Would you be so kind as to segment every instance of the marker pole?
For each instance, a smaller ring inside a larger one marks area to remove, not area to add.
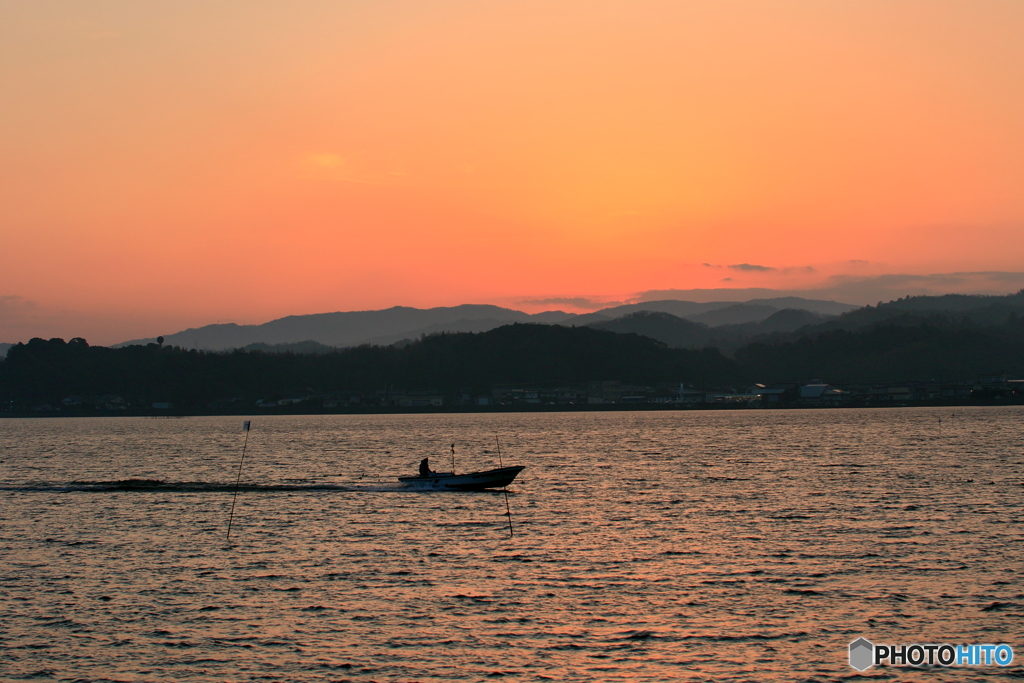
[[[508,519],[510,535],[510,538],[514,537],[510,508],[509,504],[507,487],[506,485],[503,489],[506,506],[506,512]],[[495,435],[499,462],[499,466],[503,467],[501,458],[500,441],[498,435]]]
[[[244,461],[251,421],[247,420],[243,424],[245,435],[242,453],[236,478],[236,483],[233,496],[232,504],[229,517],[229,522],[227,530],[227,541],[230,546],[230,534],[233,520],[233,516],[239,488],[240,478]]]

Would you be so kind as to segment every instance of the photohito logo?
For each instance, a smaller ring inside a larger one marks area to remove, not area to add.
[[[1006,644],[976,644],[964,645],[938,644],[918,644],[902,645],[874,644],[862,637],[849,643],[849,665],[859,671],[864,671],[874,666],[888,665],[931,666],[996,666],[1005,667],[1012,664],[1014,656],[1012,647]]]

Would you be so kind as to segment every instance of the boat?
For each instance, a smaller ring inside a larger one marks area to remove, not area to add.
[[[398,477],[399,482],[410,488],[422,490],[440,490],[479,491],[504,487],[512,482],[526,466],[512,466],[483,471],[456,474],[452,472],[433,472],[423,475]]]

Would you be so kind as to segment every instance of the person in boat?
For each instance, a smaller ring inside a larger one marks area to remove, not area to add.
[[[434,473],[429,469],[429,458],[423,458],[420,463],[419,468],[419,476],[429,476]]]

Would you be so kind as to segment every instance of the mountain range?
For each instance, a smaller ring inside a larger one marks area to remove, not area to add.
[[[596,327],[644,312],[669,315],[710,329],[731,325],[763,325],[785,310],[800,311],[819,321],[856,309],[853,305],[794,297],[781,297],[740,302],[699,303],[671,300],[622,305],[583,315],[554,311],[531,314],[491,305],[466,305],[421,309],[400,306],[376,311],[342,312],[289,316],[258,325],[218,324],[189,329],[164,336],[164,343],[173,346],[211,350],[226,350],[240,348],[303,352],[368,345],[384,345],[405,342],[439,332],[482,332],[513,323],[534,323]],[[155,337],[124,342],[114,347],[157,343]],[[703,340],[669,345],[704,346]],[[788,314],[773,323],[776,327],[793,316]],[[680,340],[689,342],[690,336]]]
[[[816,338],[838,332],[869,333],[881,327],[906,329],[926,326],[951,332],[988,329],[1006,325],[1014,326],[1017,320],[1024,318],[1024,292],[1002,296],[956,295],[907,297],[886,303],[849,310],[837,316],[818,313],[808,309],[788,308],[775,312],[761,320],[713,325],[702,322],[711,316],[690,316],[688,320],[669,313],[651,311],[638,311],[612,320],[590,323],[591,327],[621,333],[634,333],[660,341],[671,347],[688,348],[715,347],[727,355],[747,345],[782,345],[803,338]],[[714,315],[725,315],[730,309],[710,312]],[[743,306],[751,310],[758,305],[751,302]]]
[[[621,333],[634,333],[661,341],[670,347],[695,349],[713,347],[729,352],[746,343],[756,340],[762,340],[775,335],[792,333],[825,323],[836,318],[804,309],[788,308],[774,311],[764,319],[738,323],[726,323],[715,326],[701,321],[711,316],[694,316],[688,319],[663,312],[641,310],[612,320],[591,323],[588,327]],[[720,312],[726,314],[727,308]],[[720,311],[711,311],[714,315]]]
[[[903,382],[975,382],[1008,385],[1004,378],[1024,378],[1024,291],[1008,296],[914,297],[856,309],[834,316],[806,309],[784,308],[758,320],[712,326],[662,311],[636,310],[587,325],[574,325],[584,316],[572,316],[557,324],[536,321],[508,324],[483,332],[426,335],[403,343],[354,346],[318,354],[320,342],[295,343],[294,353],[196,352],[180,345],[131,345],[120,348],[90,347],[85,340],[37,339],[12,347],[0,367],[0,409],[30,410],[33,405],[55,405],[70,396],[118,395],[137,407],[169,402],[192,409],[251,406],[259,398],[355,393],[369,397],[365,406],[381,404],[378,394],[391,389],[441,392],[451,400],[492,395],[496,384],[556,386],[610,380],[647,385],[688,383],[705,388],[746,386],[752,383],[793,385],[817,378],[840,386]],[[765,315],[764,301],[717,308],[721,320]],[[494,307],[456,307],[447,311],[452,320],[495,320]],[[404,313],[428,321],[432,311],[393,310],[362,313],[362,318],[387,317],[397,331]],[[255,341],[251,347],[274,351],[289,350]],[[695,316],[715,309],[690,312]]]

